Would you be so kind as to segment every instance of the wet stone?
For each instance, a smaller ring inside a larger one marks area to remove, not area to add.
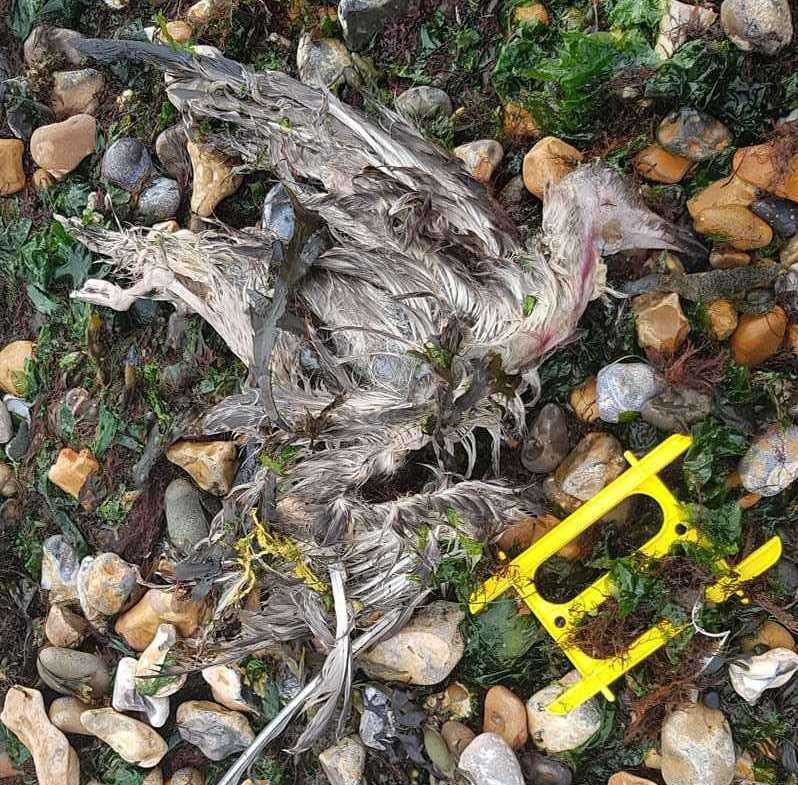
[[[657,131],[657,142],[672,154],[681,156],[695,162],[699,162],[710,158],[727,147],[731,142],[731,135],[728,129],[719,121],[704,113],[688,107],[684,107],[669,114],[660,124]]]
[[[784,238],[790,238],[798,232],[798,204],[789,200],[772,197],[756,200],[751,205],[751,209],[754,213],[767,222],[776,233]]]

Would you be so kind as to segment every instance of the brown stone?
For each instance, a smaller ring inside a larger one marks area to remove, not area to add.
[[[243,181],[243,176],[233,173],[237,164],[226,156],[206,146],[197,144],[189,140],[186,145],[191,160],[194,180],[191,197],[191,211],[202,218],[211,216],[219,202],[236,192]]]
[[[151,768],[157,765],[168,751],[167,743],[147,724],[109,708],[86,710],[81,717],[81,721],[86,730],[109,745],[121,757],[126,761],[142,768]]]
[[[784,648],[795,651],[795,640],[792,634],[786,628],[774,621],[767,620],[760,628],[755,636],[748,636],[741,641],[741,647],[744,653],[749,653],[754,652],[756,648],[761,646],[767,649]]]
[[[542,3],[530,3],[522,5],[516,7],[513,14],[514,21],[518,24],[538,23],[544,25],[549,25],[549,14],[547,9]]]
[[[744,510],[749,509],[757,504],[761,500],[762,496],[753,492],[749,492],[742,497],[738,500],[738,505]]]
[[[453,154],[463,162],[465,168],[473,178],[482,183],[488,183],[504,155],[504,151],[500,143],[491,139],[481,139],[453,148]]]
[[[689,323],[682,310],[678,294],[674,293],[663,294],[657,293],[647,293],[634,298],[632,307],[636,318],[638,341],[641,347],[662,354],[670,355],[676,352],[684,342],[690,330]]]
[[[89,114],[78,114],[63,121],[39,127],[33,133],[30,143],[31,156],[37,165],[45,169],[58,180],[63,179],[79,165],[83,159],[95,150],[96,138],[96,119]]]
[[[497,542],[500,549],[507,552],[525,550],[562,522],[555,515],[545,514],[538,517],[530,516],[507,527],[501,534]],[[559,557],[569,560],[581,560],[587,555],[588,537],[582,536],[571,541],[556,553]]]
[[[186,22],[181,20],[177,20],[173,21],[167,22],[166,27],[167,32],[174,42],[179,43],[186,43],[190,40],[193,33],[192,26]]]
[[[201,771],[195,768],[189,767],[185,767],[174,772],[168,781],[168,785],[204,785],[205,780]]]
[[[650,181],[667,184],[674,184],[680,182],[692,166],[692,162],[685,158],[673,154],[656,144],[651,144],[635,156],[635,167],[639,174]]]
[[[192,477],[199,487],[216,495],[222,496],[228,493],[232,485],[237,467],[237,449],[235,443],[231,441],[198,442],[181,440],[170,446],[166,454],[168,460],[184,469]]]
[[[87,705],[75,697],[71,696],[63,696],[55,699],[50,705],[48,712],[49,719],[58,729],[67,734],[91,735],[81,723],[81,716],[87,709]]]
[[[38,168],[34,173],[32,177],[33,187],[39,192],[45,191],[55,185],[57,181],[46,169]]]
[[[785,313],[779,306],[775,306],[772,310],[764,314],[742,314],[739,319],[738,326],[731,338],[731,347],[734,360],[737,364],[752,367],[762,363],[778,352],[785,335],[787,324],[787,318]]]
[[[88,631],[88,625],[84,619],[72,611],[67,606],[60,604],[52,604],[49,610],[45,624],[45,634],[48,640],[53,646],[67,648],[75,648],[79,646]]]
[[[584,422],[593,422],[599,420],[599,413],[597,399],[597,380],[595,376],[591,376],[572,390],[569,396],[569,402],[574,412],[578,419]]]
[[[789,324],[787,332],[787,341],[788,345],[793,352],[793,353],[798,354],[798,324]]]
[[[0,139],[0,196],[7,196],[19,192],[25,185],[25,175],[22,160],[24,149],[24,143],[17,139]]]
[[[706,314],[709,321],[710,328],[712,333],[717,340],[723,341],[730,337],[736,328],[738,323],[738,317],[737,312],[731,300],[723,298],[719,298],[708,303],[705,307]]]
[[[83,449],[79,453],[70,448],[64,448],[60,451],[56,462],[47,473],[50,481],[62,490],[77,499],[85,483],[89,477],[99,471],[99,464],[89,450]]]
[[[749,265],[751,262],[751,256],[747,253],[728,246],[720,246],[713,247],[709,257],[710,266],[716,269],[729,269]]]
[[[740,250],[751,250],[767,246],[772,241],[773,233],[771,227],[746,207],[732,206],[709,208],[700,213],[694,220],[694,226],[698,233],[719,239]]]
[[[133,650],[143,652],[152,641],[161,623],[170,623],[175,625],[181,637],[189,637],[196,631],[205,606],[176,591],[172,592],[159,589],[149,589],[137,604],[120,616],[115,625],[115,630]]]
[[[25,389],[25,363],[33,357],[34,345],[31,341],[18,340],[8,344],[0,352],[0,390],[13,395],[24,395]]]
[[[17,492],[17,487],[14,470],[11,465],[0,461],[0,496],[6,498],[15,496]]]
[[[0,746],[0,780],[8,779],[16,777],[23,773],[17,770],[11,762],[8,752],[5,749],[1,743]]]
[[[53,74],[53,86],[51,96],[51,107],[59,119],[81,114],[94,115],[99,105],[99,99],[105,87],[105,78],[100,72],[92,68],[86,68],[75,71],[58,71]]]
[[[582,153],[572,146],[553,136],[548,136],[537,142],[525,156],[522,171],[525,188],[542,200],[546,185],[559,182],[563,177],[572,171],[583,158]]]
[[[521,141],[539,137],[540,131],[531,112],[523,106],[517,103],[509,102],[504,107],[504,131],[507,136],[515,141]]]
[[[459,759],[462,752],[471,742],[475,737],[474,732],[464,724],[458,721],[446,721],[441,728],[441,733],[446,743],[449,750],[455,759]]]
[[[781,161],[782,155],[775,141],[738,149],[733,158],[733,169],[739,177],[777,196],[798,202],[798,154],[794,154],[786,161]]]
[[[619,772],[612,775],[608,780],[607,785],[655,785],[654,781],[626,772]]]
[[[705,210],[709,208],[729,206],[737,206],[748,207],[759,196],[759,190],[756,186],[737,176],[733,175],[713,182],[687,202],[688,211],[694,220]]]
[[[528,732],[526,710],[524,703],[508,689],[502,686],[493,686],[488,691],[485,698],[483,721],[483,733],[495,733],[499,735],[514,749],[519,749],[525,744],[528,738]]]
[[[33,757],[38,785],[80,785],[80,767],[77,755],[64,734],[51,723],[46,713],[42,696],[38,690],[16,686],[10,689],[6,696],[0,720],[28,749]]]

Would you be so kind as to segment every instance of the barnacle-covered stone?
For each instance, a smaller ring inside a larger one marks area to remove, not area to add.
[[[740,460],[738,470],[743,487],[748,491],[765,497],[774,496],[789,486],[798,476],[798,426],[793,425],[786,427],[779,424],[771,427],[766,432],[755,438],[745,455]]]

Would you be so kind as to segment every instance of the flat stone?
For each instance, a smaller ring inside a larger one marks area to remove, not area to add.
[[[769,55],[773,55],[792,42],[793,32],[793,25],[789,3],[785,0],[723,0],[720,10],[721,25],[729,38],[742,51],[758,51]]]
[[[566,688],[577,681],[579,677],[576,671],[571,671],[564,678],[545,687],[531,696],[527,703],[527,715],[530,735],[535,746],[549,753],[557,753],[575,749],[589,740],[601,727],[601,713],[596,699],[592,698],[565,715],[557,715],[547,711],[547,706],[562,694]]]
[[[201,771],[195,768],[189,767],[184,767],[174,772],[169,780],[168,785],[205,785],[205,780]]]
[[[184,440],[173,443],[168,449],[165,455],[169,461],[183,468],[202,489],[219,496],[227,494],[231,489],[237,467],[237,447],[233,441],[224,441],[196,442]]]
[[[120,713],[111,708],[85,711],[81,718],[81,722],[88,731],[106,743],[124,760],[142,768],[151,768],[157,766],[168,750],[166,742],[150,727],[144,723]]]
[[[730,785],[734,777],[735,763],[734,744],[729,726],[722,712],[708,708],[701,704],[695,704],[687,708],[670,713],[664,721],[661,732],[662,776],[667,785]]]
[[[186,682],[187,675],[171,676],[162,674],[169,666],[169,654],[177,642],[176,628],[170,624],[160,624],[154,638],[139,658],[135,678],[136,691],[141,695],[148,697],[161,698],[168,697],[178,692]]]
[[[449,720],[442,725],[441,732],[449,750],[457,762],[463,751],[471,742],[475,737],[474,732],[467,726],[461,722],[453,720]]]
[[[198,747],[207,758],[213,761],[223,760],[231,755],[244,749],[254,740],[255,736],[245,715],[238,712],[229,711],[219,704],[207,701],[188,701],[179,706],[176,716],[177,728],[183,740]]]
[[[513,11],[513,22],[523,25],[528,24],[540,24],[545,26],[549,25],[549,15],[548,11],[544,5],[540,3],[526,3],[515,7]]]
[[[531,472],[538,473],[546,473],[554,470],[562,462],[569,450],[569,441],[566,415],[560,407],[552,403],[543,406],[524,440],[521,455],[521,461],[525,468]]]
[[[527,751],[519,755],[519,760],[527,785],[573,785],[573,775],[567,765],[554,758],[548,757],[534,751]]]
[[[59,453],[56,463],[51,466],[48,472],[48,478],[51,482],[62,490],[75,498],[79,498],[80,492],[89,477],[99,471],[99,464],[91,453],[86,448],[79,453],[68,447],[62,449]]]
[[[372,647],[360,658],[359,663],[369,677],[386,681],[394,681],[425,686],[439,683],[448,676],[460,660],[464,651],[464,641],[458,628],[465,615],[458,604],[445,601],[436,601],[419,609],[407,625],[397,633]]]
[[[0,139],[0,197],[7,196],[18,192],[24,188],[26,180],[22,160],[24,149],[24,143],[18,139]]]
[[[462,753],[459,762],[459,769],[466,774],[474,785],[525,785],[520,765],[511,748],[502,737],[494,733],[482,733],[475,738]]]
[[[340,0],[338,7],[338,16],[347,44],[355,50],[360,50],[366,47],[375,35],[381,32],[386,22],[395,20],[409,12],[417,3],[413,0]]]
[[[577,418],[583,422],[594,422],[599,419],[599,414],[597,398],[597,380],[595,376],[591,376],[584,382],[573,389],[569,395],[569,403]]]
[[[502,686],[498,685],[490,688],[486,694],[485,699],[483,718],[483,733],[497,733],[512,749],[518,749],[524,746],[528,737],[527,718],[524,704],[512,691]]]
[[[85,703],[96,702],[107,694],[110,683],[109,673],[103,661],[94,654],[61,647],[47,647],[40,651],[37,660],[37,672],[44,683],[59,694],[75,696]]]
[[[430,120],[437,116],[447,117],[452,114],[453,108],[451,100],[446,92],[440,88],[421,85],[409,88],[397,96],[395,100],[395,107],[398,113],[409,119],[424,120]]]
[[[691,426],[710,415],[712,407],[712,398],[708,395],[688,388],[682,389],[667,387],[659,393],[648,400],[641,409],[641,418],[646,422],[668,433],[689,433]]]
[[[504,106],[503,121],[503,128],[506,136],[518,143],[539,137],[541,132],[531,112],[525,107],[509,100]],[[523,186],[523,177],[521,181]]]
[[[331,785],[361,785],[366,759],[366,751],[363,744],[357,736],[347,736],[319,754],[319,762],[324,773]]]
[[[193,4],[188,10],[186,14],[188,20],[192,25],[203,26],[216,19],[223,17],[228,11],[232,4],[231,0],[199,0],[199,2]]]
[[[561,523],[560,519],[550,513],[539,516],[530,516],[510,525],[502,531],[497,543],[504,552],[510,551],[519,552],[524,550],[536,542]],[[589,556],[592,546],[589,537],[577,537],[561,548],[557,553],[559,557],[568,560],[583,560]]]
[[[709,159],[729,146],[732,140],[731,134],[727,127],[713,117],[689,107],[684,107],[668,114],[662,121],[657,130],[657,140],[661,146],[674,155],[683,157],[693,162],[699,162]]]
[[[30,750],[34,763],[38,785],[80,785],[80,764],[76,753],[69,743],[64,733],[54,726],[48,718],[41,693],[37,690],[14,685],[6,695],[0,720]]]
[[[23,395],[25,391],[25,371],[26,363],[33,358],[34,350],[34,345],[32,341],[19,340],[7,344],[0,352],[0,390],[12,395]]]
[[[549,136],[538,141],[524,157],[522,172],[525,186],[529,192],[542,199],[547,184],[552,183],[556,184],[566,175],[570,173],[583,158],[582,153],[567,143],[555,137]]]
[[[189,139],[187,147],[192,166],[194,179],[191,197],[191,211],[199,217],[210,217],[220,202],[237,191],[243,181],[242,177],[234,173],[235,163],[226,156],[213,150],[209,147],[197,144]]]
[[[136,139],[129,137],[122,137],[113,142],[106,150],[103,157],[101,169],[101,175],[103,179],[124,190],[130,192],[137,191],[152,171],[152,161],[148,150]]]
[[[105,88],[106,83],[103,74],[91,67],[73,71],[57,71],[53,73],[53,86],[51,96],[51,107],[58,120],[80,114],[94,115],[98,109],[100,97]]]
[[[179,185],[175,180],[164,177],[156,177],[151,183],[145,186],[140,195],[137,206],[137,215],[142,222],[149,225],[168,219],[177,214],[181,201],[181,193]]]
[[[748,266],[751,262],[751,255],[747,252],[738,250],[727,245],[715,245],[710,253],[709,260],[710,266],[714,269],[733,269],[739,267]]]
[[[0,497],[10,497],[16,495],[17,491],[17,487],[13,468],[8,464],[4,463],[0,463]]]
[[[655,785],[654,781],[626,772],[619,772],[612,775],[608,780],[607,785]]]
[[[786,628],[776,622],[768,620],[760,627],[755,636],[748,636],[741,641],[741,647],[744,653],[761,653],[759,650],[763,648],[767,650],[778,648],[783,648],[791,650],[795,650],[796,644],[794,637]]]
[[[33,133],[30,144],[30,153],[36,164],[46,170],[57,180],[61,180],[78,167],[85,157],[89,155],[95,150],[96,138],[96,120],[90,114],[77,114],[63,121],[39,127]]]
[[[482,139],[455,147],[452,151],[455,157],[460,159],[471,176],[478,181],[484,183],[488,183],[504,155],[504,151],[501,145],[497,141],[489,139]]]

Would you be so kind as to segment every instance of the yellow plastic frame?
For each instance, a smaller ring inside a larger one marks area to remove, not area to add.
[[[688,449],[692,442],[688,435],[672,435],[639,460],[630,452],[624,453],[630,468],[512,561],[473,593],[470,599],[470,613],[476,614],[509,589],[514,588],[583,677],[568,688],[546,708],[553,713],[563,716],[600,692],[610,701],[615,700],[610,685],[684,630],[664,619],[640,635],[620,656],[604,659],[593,658],[568,641],[575,626],[585,614],[596,610],[613,593],[609,577],[606,573],[567,603],[553,603],[546,600],[536,590],[535,575],[541,565],[630,496],[637,494],[649,496],[660,506],[663,518],[661,529],[637,551],[651,558],[660,558],[668,554],[675,543],[684,542],[698,543],[707,542],[695,526],[690,523],[684,507],[656,474]],[[722,558],[715,563],[723,577],[705,591],[705,600],[712,603],[723,602],[733,594],[744,595],[738,586],[760,575],[779,560],[782,552],[781,539],[775,536],[731,569]]]

